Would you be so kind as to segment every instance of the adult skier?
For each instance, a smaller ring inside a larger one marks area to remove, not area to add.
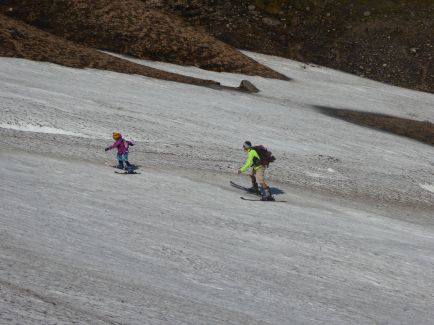
[[[250,175],[252,183],[252,187],[250,188],[250,192],[262,195],[261,200],[266,201],[273,201],[275,200],[271,194],[270,190],[268,186],[265,182],[264,178],[266,166],[268,166],[269,161],[265,161],[265,160],[261,158],[257,151],[256,147],[252,147],[251,141],[245,141],[243,145],[243,149],[247,154],[247,158],[243,167],[238,170],[238,174],[244,173],[246,171],[251,167]],[[258,186],[258,182],[262,190],[262,194]],[[260,147],[264,149],[266,148]]]
[[[129,163],[128,158],[129,146],[133,146],[134,144],[130,141],[123,139],[122,135],[121,134],[117,132],[113,132],[112,137],[115,141],[112,145],[106,148],[105,147],[105,151],[112,150],[110,149],[117,148],[117,154],[116,158],[118,162],[117,168],[122,169],[126,169],[128,173],[133,173],[133,167],[134,166]],[[125,164],[127,166],[124,166],[124,162]]]

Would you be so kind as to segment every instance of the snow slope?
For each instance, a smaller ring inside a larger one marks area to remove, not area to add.
[[[314,67],[283,59],[248,53],[259,61],[295,79],[290,82],[248,77],[261,91],[258,95],[228,92],[103,71],[69,69],[50,64],[0,58],[0,283],[0,324],[78,323],[83,324],[266,324],[431,323],[434,316],[434,226],[434,149],[415,141],[347,123],[318,113],[312,105],[371,111],[434,122],[434,95],[392,87],[320,67]],[[269,171],[272,186],[287,203],[244,202],[238,198],[242,193],[228,185],[230,179],[248,185],[248,177],[235,175],[244,158],[240,145],[247,139],[267,145],[278,158]],[[114,153],[103,151],[115,129],[136,142],[129,160],[142,166],[138,176],[113,174]],[[142,61],[139,63],[220,81],[227,85],[237,85],[246,76],[213,73],[194,68]]]

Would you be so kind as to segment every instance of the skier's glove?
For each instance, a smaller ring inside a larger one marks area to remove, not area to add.
[[[106,148],[103,150],[107,151],[111,148]]]

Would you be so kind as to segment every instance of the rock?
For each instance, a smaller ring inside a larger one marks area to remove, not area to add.
[[[262,20],[264,24],[268,25],[269,26],[277,26],[281,24],[282,23],[278,20],[273,18],[268,17],[264,17]]]
[[[258,93],[259,91],[259,89],[254,86],[250,81],[246,80],[242,80],[239,87],[240,90],[251,93]]]
[[[249,11],[253,11],[257,8],[253,5],[249,5],[248,8]]]

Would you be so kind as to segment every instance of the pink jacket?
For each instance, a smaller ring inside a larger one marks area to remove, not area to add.
[[[133,143],[130,141],[124,140],[123,138],[119,138],[117,141],[106,149],[110,149],[117,148],[118,152],[116,153],[119,155],[123,155],[127,153],[128,153],[128,149],[131,144],[132,147]]]

